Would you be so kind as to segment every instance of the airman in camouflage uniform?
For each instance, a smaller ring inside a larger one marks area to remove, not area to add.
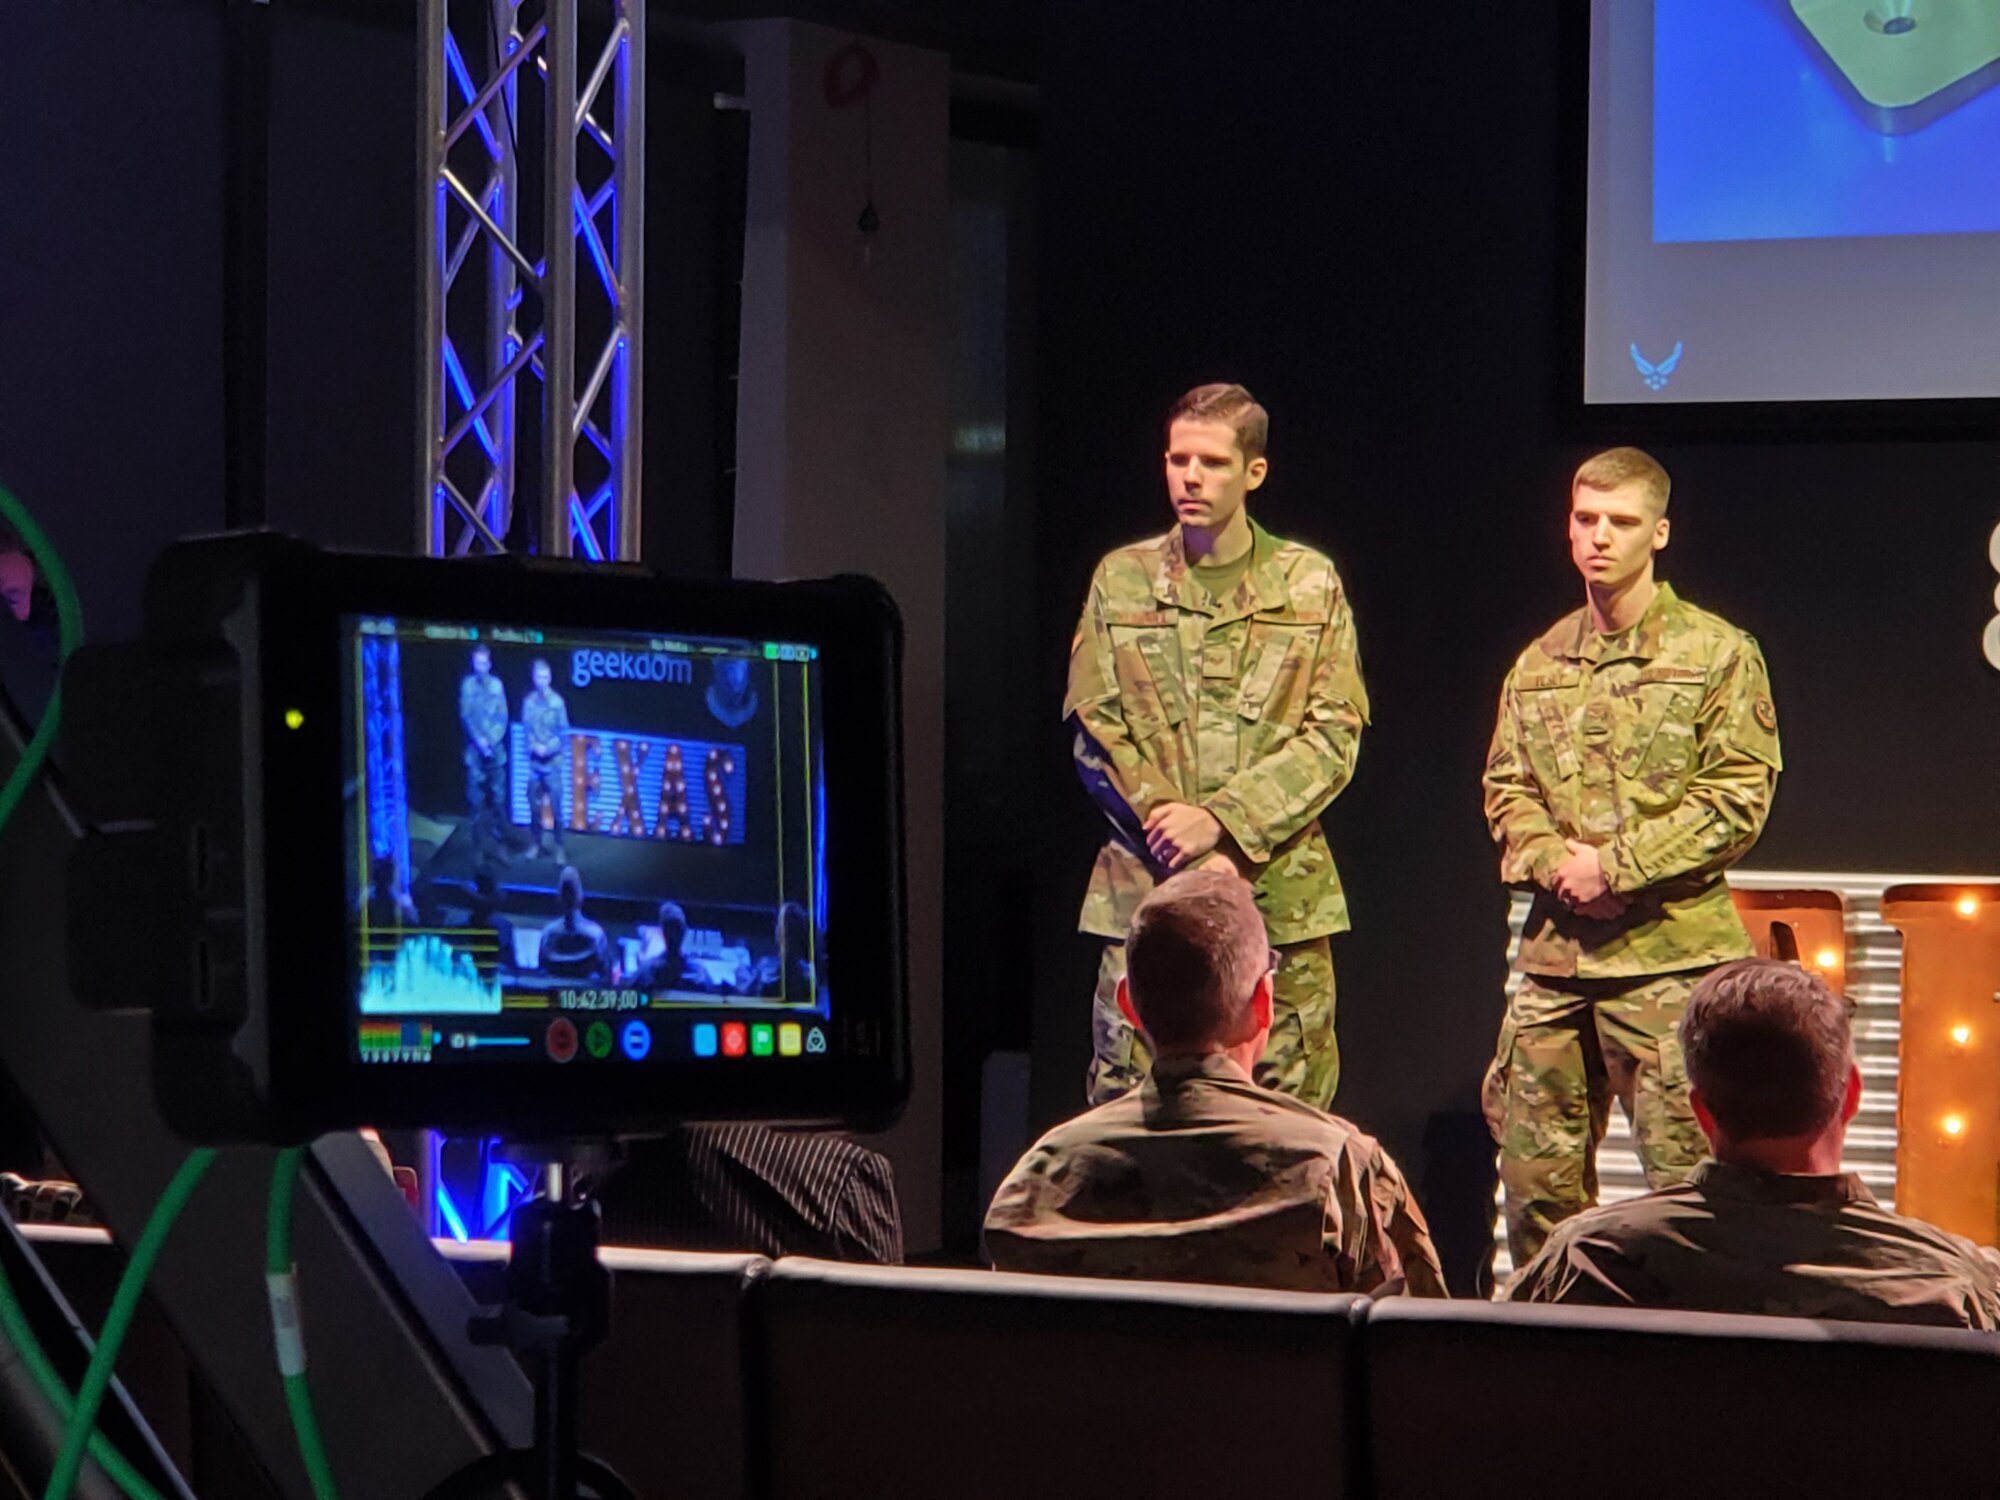
[[[474,647],[471,656],[472,670],[462,679],[459,692],[459,715],[465,738],[464,759],[469,810],[474,838],[477,843],[497,838],[505,824],[508,710],[505,688],[491,669],[491,651],[482,644]]]
[[[533,690],[522,700],[521,719],[529,757],[527,790],[530,820],[535,829],[536,852],[549,852],[559,865],[567,862],[562,839],[558,789],[559,759],[567,751],[570,728],[564,698],[552,688],[552,670],[546,661],[537,659],[532,665]]]
[[[1856,1174],[1840,1171],[1847,1129],[1861,1102],[1861,1078],[1853,1057],[1851,1007],[1816,974],[1780,959],[1754,958],[1715,968],[1694,988],[1678,1031],[1711,1155],[1685,1183],[1566,1218],[1506,1288],[1510,1300],[2000,1329],[2000,1261],[1994,1250],[1880,1206]]]
[[[1991,1249],[1883,1208],[1857,1175],[1778,1175],[1751,1166],[1705,1161],[1681,1185],[1570,1217],[1554,1229],[1539,1254],[1509,1281],[1503,1300],[1578,1305],[1642,1307],[2000,1330],[2000,1268]]]
[[[1318,816],[1351,779],[1368,708],[1350,609],[1333,563],[1307,547],[1272,537],[1241,511],[1241,492],[1263,480],[1262,427],[1248,445],[1232,423],[1257,408],[1241,387],[1203,387],[1183,398],[1169,424],[1168,483],[1183,523],[1166,535],[1113,551],[1096,568],[1072,649],[1064,711],[1080,776],[1113,829],[1096,859],[1079,930],[1106,939],[1094,1002],[1089,1100],[1102,1103],[1139,1085],[1150,1060],[1143,1041],[1118,1012],[1114,996],[1124,969],[1123,939],[1137,904],[1167,872],[1222,857],[1251,881],[1278,961],[1278,1017],[1257,1080],[1324,1109],[1338,1085],[1334,979],[1328,935],[1348,929],[1347,903]],[[1219,598],[1202,580],[1213,568],[1190,559],[1189,538],[1208,544],[1232,527],[1244,540],[1233,582]],[[1177,836],[1175,818],[1205,825],[1214,843]],[[1236,475],[1236,509],[1220,516],[1229,471]]]
[[[1159,1042],[1159,1054],[1139,1087],[1051,1131],[1026,1153],[998,1190],[985,1221],[987,1247],[999,1269],[1014,1271],[1222,1283],[1294,1290],[1445,1296],[1441,1270],[1423,1215],[1395,1164],[1378,1143],[1345,1121],[1253,1082],[1250,1071],[1265,1047],[1275,1010],[1264,923],[1250,888],[1232,871],[1213,869],[1176,874],[1140,903],[1129,931],[1133,970],[1120,1008]]]
[[[1682,1182],[1705,1153],[1674,1031],[1694,982],[1711,966],[1753,952],[1722,873],[1756,843],[1769,810],[1782,761],[1765,663],[1753,638],[1652,580],[1652,553],[1666,544],[1666,475],[1647,456],[1625,448],[1589,461],[1572,487],[1571,548],[1592,599],[1524,651],[1506,681],[1484,779],[1486,818],[1500,849],[1502,881],[1535,887],[1516,965],[1518,975],[1482,1098],[1499,1149],[1509,1242],[1517,1266],[1531,1258],[1556,1223],[1597,1200],[1595,1156],[1614,1092],[1625,1109],[1650,1187]],[[1619,605],[1642,613],[1619,625]]]
[[[1397,1166],[1375,1140],[1343,1120],[1256,1085],[1240,1066],[1217,1054],[1157,1059],[1139,1088],[1050,1131],[1025,1155],[999,1188],[985,1222],[986,1244],[997,1269],[1067,1275],[1209,1282],[1290,1290],[1445,1296],[1443,1275],[1424,1217]]]

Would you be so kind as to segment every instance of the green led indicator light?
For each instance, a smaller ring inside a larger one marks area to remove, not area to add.
[[[304,725],[305,718],[302,712],[294,707],[285,711],[283,718],[286,727],[291,730],[298,730]]]

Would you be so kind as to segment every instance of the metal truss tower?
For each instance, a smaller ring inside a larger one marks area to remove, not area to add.
[[[425,334],[421,421],[428,438],[418,500],[419,545],[432,556],[476,554],[518,547],[593,560],[636,559],[639,549],[644,184],[645,0],[609,0],[586,43],[576,0],[419,0],[422,98],[420,137],[421,315]],[[524,496],[533,510],[516,517]]]

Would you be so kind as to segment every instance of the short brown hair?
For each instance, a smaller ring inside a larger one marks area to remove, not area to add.
[[[1269,424],[1268,414],[1245,387],[1231,383],[1212,383],[1196,387],[1183,394],[1169,409],[1164,426],[1169,436],[1173,423],[1183,420],[1224,423],[1234,430],[1238,446],[1248,461],[1263,457],[1267,451]]]
[[[1579,486],[1607,492],[1637,481],[1643,485],[1646,499],[1656,514],[1663,514],[1668,506],[1671,487],[1670,477],[1662,465],[1647,453],[1634,447],[1617,447],[1594,455],[1579,466],[1572,483],[1572,497]]]
[[[1789,962],[1755,957],[1728,963],[1712,971],[1695,986],[1678,1030],[1689,1076],[1720,1129],[1734,1141],[1794,1137],[1824,1128],[1842,1108],[1852,1057],[1849,1004],[1817,976]]]
[[[1269,950],[1265,927],[1249,885],[1230,871],[1196,870],[1176,875],[1155,888],[1137,907],[1127,936],[1126,953],[1130,998],[1144,1028],[1158,1050],[1176,1050],[1239,1041],[1243,1014],[1258,976],[1267,965]]]

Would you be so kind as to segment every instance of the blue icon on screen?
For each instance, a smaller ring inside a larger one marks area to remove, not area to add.
[[[620,1032],[620,1045],[625,1057],[636,1062],[644,1059],[651,1049],[651,1032],[644,1021],[635,1019],[625,1023]]]
[[[1642,379],[1651,390],[1658,391],[1666,387],[1684,351],[1682,342],[1677,342],[1672,351],[1666,358],[1655,364],[1645,359],[1636,343],[1630,344],[1630,355]]]
[[[718,1028],[712,1023],[699,1023],[692,1028],[692,1046],[695,1057],[712,1057],[718,1055]]]

